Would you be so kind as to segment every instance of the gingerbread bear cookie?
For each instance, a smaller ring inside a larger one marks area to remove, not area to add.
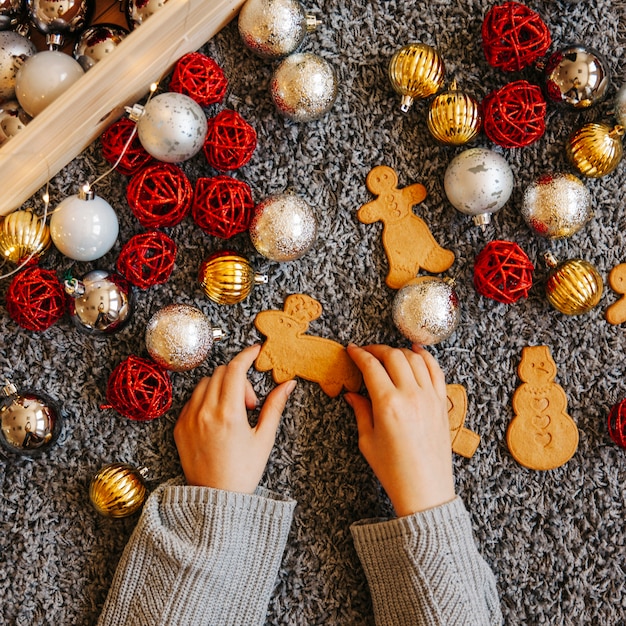
[[[618,301],[608,307],[605,314],[605,318],[610,324],[617,325],[621,324],[626,321],[626,263],[622,263],[615,266],[609,274],[609,283],[614,292],[623,295]]]
[[[446,388],[448,403],[448,414],[452,446],[452,451],[469,459],[475,453],[480,441],[480,436],[476,433],[464,427],[467,410],[467,396],[465,388],[459,384],[447,384]]]
[[[256,369],[260,371],[272,371],[274,382],[279,383],[298,377],[318,383],[326,394],[334,398],[345,388],[351,391],[359,391],[362,383],[362,375],[348,354],[346,348],[338,343],[329,339],[306,334],[309,322],[319,318],[322,312],[321,303],[305,294],[292,294],[285,299],[283,310],[268,310],[259,312],[255,319],[255,327],[267,337],[255,362]]]
[[[366,185],[369,191],[378,197],[360,207],[357,213],[358,220],[365,224],[383,221],[382,242],[388,259],[389,267],[386,283],[391,289],[399,289],[410,280],[416,277],[421,267],[430,272],[437,273],[448,270],[456,258],[453,252],[443,248],[437,243],[425,222],[412,211],[413,206],[423,201],[427,194],[425,187],[419,183],[398,189],[398,176],[392,168],[382,165],[373,168],[366,177]]]
[[[576,424],[566,412],[567,400],[565,393],[561,386],[553,382],[556,376],[557,368],[548,346],[528,346],[523,349],[518,371],[519,378],[524,382],[514,392],[512,403],[515,415],[508,428],[506,436],[508,447],[514,459],[520,464],[530,469],[545,470],[555,469],[566,463],[578,449],[579,434]]]

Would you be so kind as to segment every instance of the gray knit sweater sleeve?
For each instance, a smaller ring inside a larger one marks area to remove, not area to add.
[[[252,626],[264,624],[270,597],[277,577],[296,503],[260,488],[253,496],[206,488],[185,486],[172,480],[156,489],[146,502],[141,516],[121,559],[98,624],[102,626],[148,626],[171,625]]]
[[[353,525],[351,530],[357,551],[369,583],[377,626],[484,626],[502,623],[501,611],[493,573],[478,551],[473,536],[469,515],[461,499],[457,498],[448,504],[409,516],[387,521],[366,520]]]

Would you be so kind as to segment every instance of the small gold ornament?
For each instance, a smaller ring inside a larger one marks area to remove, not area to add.
[[[92,503],[97,512],[106,517],[121,518],[132,515],[142,507],[147,496],[147,490],[144,480],[147,473],[146,468],[137,468],[131,465],[122,463],[114,463],[103,466],[92,478],[89,489],[89,496]]]
[[[445,69],[444,62],[435,48],[423,43],[411,43],[396,51],[389,64],[388,75],[393,89],[402,96],[400,110],[405,113],[409,110],[415,99],[422,99],[434,94],[441,88],[444,80]]]
[[[622,136],[624,135],[624,127],[617,125],[613,126],[603,123],[587,123],[572,134],[567,142],[566,151],[568,158],[582,175],[593,178],[599,178],[609,174],[615,170],[623,156]]]
[[[218,304],[235,304],[244,300],[251,292],[255,284],[263,284],[268,282],[268,276],[256,273],[247,259],[231,251],[214,252],[202,262],[199,272],[199,280],[206,296]]]
[[[593,309],[600,301],[603,290],[603,281],[597,269],[590,263],[581,259],[574,259],[559,263],[551,254],[547,253],[544,258],[551,270],[547,280],[545,290],[548,301],[555,309],[567,315],[577,315],[586,313]]]
[[[31,256],[39,258],[51,247],[51,241],[49,229],[46,223],[29,209],[15,211],[9,214],[0,221],[0,253],[6,259],[14,263],[18,264]]]
[[[456,81],[453,81],[449,89],[435,97],[430,104],[427,120],[428,129],[435,139],[447,145],[463,145],[474,139],[480,131],[482,126],[482,116],[480,110],[480,104],[471,96],[457,89]]]

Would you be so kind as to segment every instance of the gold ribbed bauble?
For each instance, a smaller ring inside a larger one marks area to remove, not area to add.
[[[600,178],[613,172],[620,162],[623,156],[622,136],[624,135],[624,127],[617,125],[612,126],[604,123],[587,123],[569,137],[566,147],[567,157],[582,175],[593,178]]]
[[[545,257],[546,263],[551,269],[545,288],[546,296],[550,304],[557,310],[567,315],[577,315],[587,313],[599,303],[603,290],[603,281],[597,269],[590,263],[581,259],[573,259],[558,263],[554,257],[548,253]]]
[[[17,210],[4,217],[0,222],[0,253],[5,259],[17,264],[31,256],[39,258],[50,248],[51,244],[50,232],[47,224],[30,210]]]
[[[251,292],[255,284],[268,282],[267,276],[255,273],[249,261],[244,257],[230,251],[213,252],[202,262],[199,272],[199,281],[207,298],[219,304],[235,304],[244,300]]]
[[[400,109],[404,112],[409,111],[414,99],[422,99],[434,94],[440,89],[443,83],[445,71],[444,62],[435,48],[423,43],[411,43],[396,51],[389,63],[388,74],[393,89],[402,96]]]
[[[480,110],[480,104],[471,96],[457,89],[456,83],[454,81],[448,90],[436,96],[430,104],[427,120],[428,129],[435,139],[447,145],[463,145],[474,139],[480,131],[482,126],[482,116]]]
[[[89,496],[92,503],[97,512],[104,516],[114,518],[122,518],[132,515],[142,507],[147,495],[147,489],[144,480],[145,468],[137,468],[131,465],[122,463],[113,463],[104,466],[94,475],[90,483]]]

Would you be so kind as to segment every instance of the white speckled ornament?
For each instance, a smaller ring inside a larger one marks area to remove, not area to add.
[[[24,111],[17,101],[13,100],[9,100],[0,104],[0,145],[23,130],[31,119]]]
[[[0,101],[10,100],[15,98],[15,82],[17,71],[24,60],[36,53],[36,48],[34,44],[24,36],[12,31],[2,31],[0,34]]]

